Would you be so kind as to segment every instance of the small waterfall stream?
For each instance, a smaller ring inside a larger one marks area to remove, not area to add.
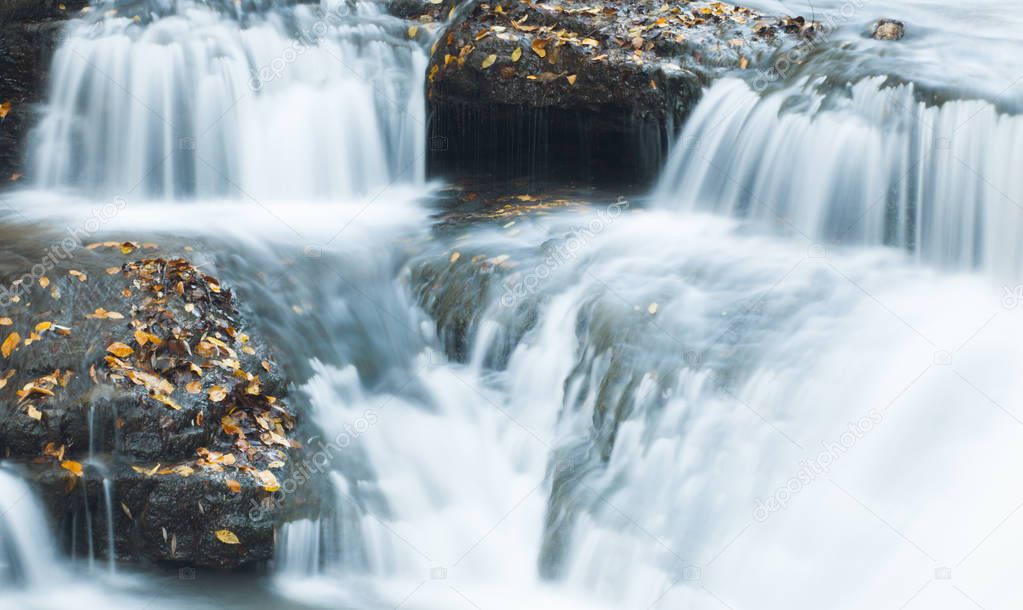
[[[10,588],[30,588],[45,585],[59,569],[55,546],[41,506],[37,502],[29,486],[13,473],[4,468],[0,468],[0,597]]]

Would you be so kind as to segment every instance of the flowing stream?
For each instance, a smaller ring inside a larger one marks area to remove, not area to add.
[[[725,78],[710,87],[683,130],[655,190],[638,200],[593,194],[583,204],[538,192],[551,205],[450,223],[440,185],[425,182],[423,85],[427,53],[376,2],[327,2],[255,12],[184,3],[139,20],[117,15],[73,21],[54,63],[51,95],[34,140],[37,183],[6,195],[7,222],[77,227],[111,197],[126,201],[94,237],[174,236],[234,288],[296,382],[292,398],[323,434],[304,441],[329,500],[322,515],[282,527],[270,578],[156,574],[66,561],[24,482],[0,469],[0,595],[20,608],[141,607],[591,609],[1012,608],[1023,604],[1017,567],[1023,536],[1019,466],[1023,461],[1023,312],[1023,173],[1023,128],[1002,53],[1008,28],[993,10],[973,14],[977,43],[941,66],[911,61],[953,37],[960,3],[906,3],[921,30],[889,54],[861,35],[873,19],[902,5],[858,9],[834,34],[843,57],[858,57],[850,87],[815,79],[812,70],[840,59],[823,52],[805,70],[758,92],[755,78]],[[105,483],[102,511],[117,507],[117,487]],[[843,14],[838,2],[817,5],[818,17]],[[298,482],[287,493],[322,493]]]

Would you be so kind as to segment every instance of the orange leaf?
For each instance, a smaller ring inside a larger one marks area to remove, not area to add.
[[[108,346],[107,351],[120,358],[127,357],[133,353],[133,349],[129,346],[120,342],[114,342]]]
[[[61,462],[61,467],[66,470],[72,473],[76,476],[82,476],[82,465],[78,462],[70,460],[65,461]]]
[[[13,352],[22,339],[16,331],[9,334],[0,347],[0,352],[6,359]]]

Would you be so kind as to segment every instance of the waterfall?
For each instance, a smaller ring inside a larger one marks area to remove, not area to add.
[[[743,217],[801,239],[828,244],[886,244],[907,249],[922,261],[949,268],[986,270],[1001,278],[1020,278],[1023,272],[1023,174],[1016,170],[1023,162],[1023,118],[1003,114],[985,101],[948,101],[934,106],[918,100],[913,85],[885,86],[883,78],[870,78],[836,92],[819,93],[814,86],[805,85],[760,97],[743,80],[725,79],[712,86],[693,114],[676,145],[657,189],[656,200],[661,206],[679,209],[704,210]]]
[[[116,573],[116,561],[117,557],[115,543],[115,533],[113,515],[113,497],[114,495],[113,482],[110,478],[105,476],[102,481],[105,516],[108,572],[112,573]]]
[[[368,195],[395,182],[416,183],[423,181],[425,145],[423,84],[426,56],[417,43],[408,39],[402,21],[386,16],[379,2],[325,2],[318,8],[305,5],[246,15],[242,22],[211,8],[186,2],[169,15],[143,22],[128,15],[72,22],[52,63],[50,100],[34,140],[35,175],[41,188],[71,188],[102,197],[276,199],[344,198]]]
[[[55,547],[49,527],[45,520],[43,509],[36,500],[32,491],[26,483],[6,469],[0,467],[0,597],[7,588],[30,588],[46,584],[57,572]]]

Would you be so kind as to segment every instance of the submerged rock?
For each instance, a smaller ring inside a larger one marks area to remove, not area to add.
[[[873,30],[872,37],[877,40],[893,41],[902,39],[905,34],[905,26],[903,22],[891,19],[881,18],[875,25]]]
[[[525,2],[497,3],[476,2],[457,15],[433,48],[427,79],[431,139],[430,162],[432,172],[450,175],[535,175],[542,172],[586,180],[640,182],[653,177],[670,138],[699,98],[707,81],[723,71],[748,69],[775,48],[775,32],[789,32],[780,20],[768,20],[748,9],[717,2],[674,5],[634,1],[598,5],[570,0],[556,4]]]
[[[274,529],[312,494],[290,495],[281,503],[279,490],[291,474],[300,443],[294,440],[295,414],[283,398],[287,388],[265,344],[244,332],[244,323],[230,290],[183,259],[150,258],[154,245],[110,242],[92,245],[72,260],[45,259],[23,278],[6,278],[0,311],[0,456],[25,463],[54,519],[79,553],[93,547],[106,555],[107,518],[111,519],[117,557],[218,567],[233,567],[273,557]]]

